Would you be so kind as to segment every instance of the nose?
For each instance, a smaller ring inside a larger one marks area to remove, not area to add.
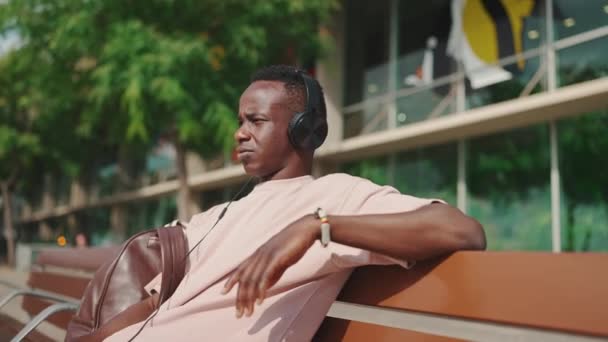
[[[245,126],[247,125],[243,124],[235,131],[234,138],[237,143],[240,143],[246,141],[250,139],[250,134],[246,128]]]

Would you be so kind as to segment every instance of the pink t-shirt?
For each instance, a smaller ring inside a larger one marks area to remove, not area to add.
[[[190,256],[187,274],[171,298],[162,305],[158,313],[146,326],[135,340],[142,341],[309,341],[315,333],[332,303],[354,267],[369,264],[400,264],[407,268],[407,262],[332,242],[324,249],[319,241],[311,247],[301,260],[287,270],[276,285],[268,291],[268,297],[261,306],[255,305],[253,316],[237,319],[235,315],[236,286],[225,296],[221,292],[228,275],[244,260],[271,237],[297,219],[322,207],[330,215],[355,215],[411,211],[431,203],[431,199],[423,199],[401,194],[392,187],[377,185],[365,179],[344,174],[332,174],[316,179],[309,176],[267,182],[257,185],[249,195],[231,204],[224,217]],[[212,227],[225,204],[214,207],[193,217],[186,229],[190,249]],[[109,337],[106,341],[128,341],[140,327],[139,323],[122,330]],[[149,289],[159,285],[159,276],[148,285]]]

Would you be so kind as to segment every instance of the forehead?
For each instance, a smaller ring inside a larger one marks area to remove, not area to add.
[[[273,110],[286,109],[288,102],[288,96],[283,82],[277,81],[255,81],[245,90],[241,96],[239,103],[239,113],[245,113],[256,112],[267,113]]]

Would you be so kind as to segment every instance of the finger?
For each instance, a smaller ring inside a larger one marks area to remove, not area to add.
[[[259,258],[259,254],[257,253],[250,258],[251,260],[247,264],[242,270],[239,279],[238,284],[236,304],[236,314],[237,318],[241,318],[243,314],[248,305],[247,304],[248,298],[251,292],[250,287],[252,286],[250,274],[251,274],[257,263]]]
[[[263,253],[261,253],[255,262],[250,265],[250,273],[247,274],[247,287],[245,290],[245,315],[249,317],[252,315],[254,309],[254,305],[258,297],[258,283],[262,273],[266,266],[268,257]]]
[[[263,253],[260,257],[251,275],[252,283],[252,292],[251,301],[247,304],[251,305],[249,307],[251,314],[253,311],[255,303],[262,304],[259,300],[260,296],[259,288],[259,284],[262,278],[265,271],[269,264],[271,257],[268,253]]]
[[[276,261],[272,261],[265,269],[258,283],[259,303],[260,305],[266,297],[268,289],[269,289],[276,284],[285,271],[287,267],[283,266],[280,262]]]
[[[251,261],[252,257],[249,257],[249,258],[242,262],[235,270],[226,282],[222,290],[221,294],[226,294],[230,292],[233,287],[239,280],[244,269]]]
[[[226,282],[222,290],[221,294],[225,295],[226,294],[230,292],[234,285],[238,282],[240,275],[241,269],[239,268],[233,272],[229,278]]]

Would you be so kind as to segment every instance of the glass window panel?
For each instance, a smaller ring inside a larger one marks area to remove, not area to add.
[[[405,125],[438,117],[455,111],[456,101],[455,91],[451,91],[449,86],[441,86],[430,89],[420,90],[413,94],[398,98],[396,102],[396,116],[397,126]]]
[[[404,193],[419,197],[428,198],[437,198],[445,200],[452,205],[456,206],[457,153],[455,144],[450,144],[417,149],[397,154],[395,163],[394,182],[395,187]]]
[[[608,54],[608,37],[599,38],[583,43],[556,51],[557,59],[557,69],[559,85],[564,86],[603,77],[608,75],[608,60],[606,57]]]
[[[608,37],[602,37],[565,48],[557,51],[557,70],[559,87],[598,78],[608,75],[608,63],[605,57],[608,52]],[[553,20],[556,40],[568,37],[608,25],[608,3],[603,0],[575,1],[561,0],[554,0],[555,7]]]
[[[439,0],[426,2],[400,2],[399,13],[399,49],[397,61],[398,69],[397,88],[412,87],[424,85],[456,71],[455,52],[470,51],[459,58],[467,71],[467,108],[473,108],[531,94],[542,90],[543,73],[538,74],[540,61],[538,57],[522,58],[513,63],[499,67],[493,66],[498,60],[539,47],[543,40],[545,23],[541,1],[467,1],[461,12],[453,13],[450,1]],[[450,113],[456,111],[451,84],[447,84],[397,99],[397,124],[402,125]],[[454,26],[455,20],[461,21],[462,25]],[[459,40],[467,43],[458,45]]]
[[[425,198],[439,198],[455,205],[456,199],[456,144],[450,144],[417,149],[396,154],[392,163],[390,156],[383,156],[347,163],[342,166],[341,171],[357,176],[369,179],[374,182],[381,185],[393,185],[403,193]]]
[[[582,1],[562,0],[554,0],[554,5],[553,16],[555,35],[555,39],[563,38],[601,27],[608,25],[608,3],[604,0],[586,0]]]
[[[386,0],[371,1],[365,0],[350,0],[345,2],[346,24],[346,61],[345,100],[346,105],[354,104],[368,98],[383,94],[387,90],[388,80],[389,22],[389,8],[390,2]]]
[[[398,74],[396,88],[413,87],[421,84],[421,79],[435,79],[449,74],[455,70],[452,61],[446,53],[448,38],[452,24],[450,0],[441,0],[437,1],[400,1],[398,9],[398,49],[397,66]],[[423,75],[427,71],[430,75]]]
[[[601,111],[559,121],[558,126],[559,154],[559,164],[561,180],[561,206],[562,250],[567,251],[608,251],[608,170],[608,125],[608,109]]]
[[[492,104],[525,96],[542,91],[545,72],[539,68],[540,57],[534,57],[529,59],[507,65],[502,69],[510,73],[511,79],[476,89],[472,88],[471,82],[467,81],[466,97],[467,101],[467,108],[470,109]]]
[[[389,165],[387,156],[377,157],[363,160],[350,162],[343,165],[341,169],[346,173],[368,179],[380,185],[386,185],[390,184],[389,175]]]
[[[366,104],[363,109],[344,114],[343,134],[344,139],[349,138],[364,134],[385,130],[387,128],[388,118],[388,106],[385,104],[375,103]]]
[[[470,140],[467,145],[467,161],[468,213],[480,221],[485,227],[489,250],[550,250],[552,245],[551,236],[550,164],[548,129],[545,124]]]
[[[504,65],[494,65],[501,59],[519,54],[531,49],[539,47],[544,37],[544,16],[542,16],[542,1],[479,1],[481,7],[473,6],[477,1],[467,1],[465,8],[464,29],[467,41],[479,62],[474,62],[474,58],[464,58],[463,62],[466,73],[466,80],[467,108],[474,108],[524,96],[541,90],[542,74],[538,74],[540,62],[538,56],[526,59],[520,56],[516,62]]]

